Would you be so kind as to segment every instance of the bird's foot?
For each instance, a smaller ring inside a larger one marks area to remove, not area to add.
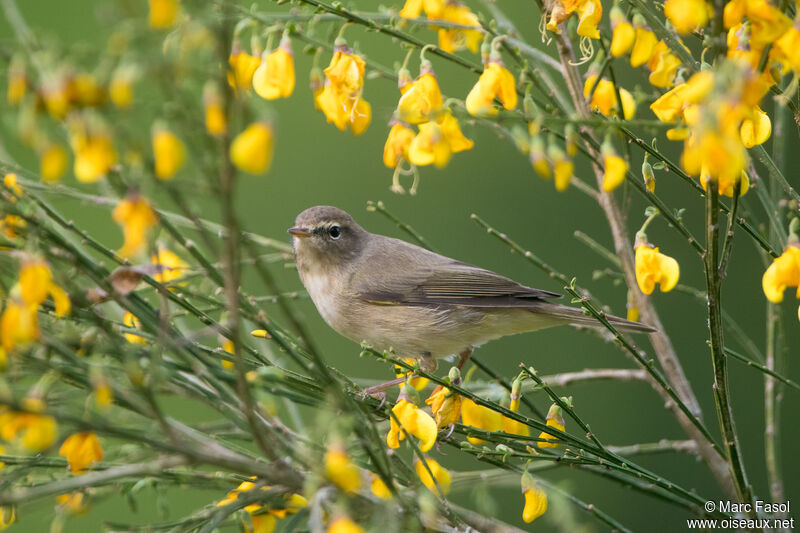
[[[473,351],[473,347],[469,347],[461,352],[459,362],[457,366],[458,370],[462,370],[464,366],[469,360]]]
[[[386,395],[384,391],[394,386],[406,382],[406,377],[401,377],[363,389],[363,393],[365,397],[371,397],[382,400],[381,407],[384,401]]]

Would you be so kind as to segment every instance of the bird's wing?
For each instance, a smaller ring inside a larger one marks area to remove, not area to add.
[[[355,280],[356,296],[369,302],[386,305],[461,305],[479,307],[530,307],[541,303],[542,299],[557,298],[562,295],[548,291],[527,287],[494,272],[425,251],[424,255],[414,254],[413,259],[407,254],[399,254],[392,258],[385,257],[373,257],[371,272],[389,271],[396,274],[392,276],[381,275]],[[393,262],[393,268],[382,269],[377,263]]]

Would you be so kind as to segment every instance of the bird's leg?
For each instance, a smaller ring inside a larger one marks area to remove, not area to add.
[[[473,347],[469,347],[460,353],[460,359],[457,368],[462,371],[464,365],[467,363],[470,358],[473,351]]]
[[[394,386],[405,382],[408,378],[408,376],[404,376],[367,388],[363,391],[366,396],[372,396],[383,400],[385,397],[384,391]],[[420,367],[423,371],[430,372],[434,372],[438,365],[436,359],[431,356],[430,352],[422,352],[420,359]]]

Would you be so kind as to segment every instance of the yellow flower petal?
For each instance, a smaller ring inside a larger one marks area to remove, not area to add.
[[[421,461],[417,461],[415,467],[418,476],[426,488],[438,495],[440,489],[443,496],[450,492],[451,477],[448,471],[433,459],[425,458],[425,464]],[[436,488],[438,483],[439,490]],[[427,463],[427,469],[425,466]],[[431,476],[432,472],[433,478]]]

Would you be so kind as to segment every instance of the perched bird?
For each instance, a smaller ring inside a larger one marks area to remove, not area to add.
[[[581,309],[549,302],[560,294],[525,286],[494,272],[434,253],[418,246],[393,238],[367,232],[345,211],[329,206],[316,206],[301,212],[289,232],[293,237],[293,247],[300,278],[323,319],[340,334],[356,342],[365,341],[378,351],[393,349],[398,356],[421,359],[422,368],[434,369],[437,360],[455,354],[462,354],[462,363],[473,347],[500,337],[562,325],[583,326],[601,326],[594,317],[586,316]],[[655,332],[653,327],[614,316],[606,316],[609,322],[622,331]]]

